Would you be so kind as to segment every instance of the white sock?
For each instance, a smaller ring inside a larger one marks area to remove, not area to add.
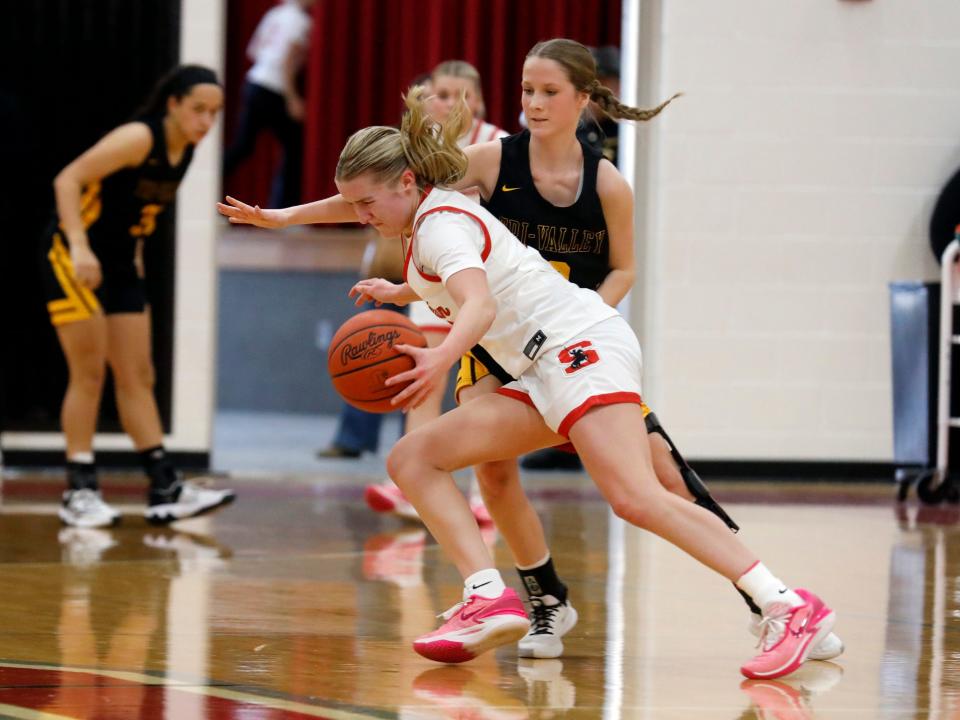
[[[502,595],[506,588],[505,584],[498,570],[491,568],[479,571],[466,578],[464,585],[464,592],[463,596],[465,599],[472,595],[477,595],[489,599],[494,599]]]
[[[755,603],[762,609],[772,602],[785,602],[795,607],[805,603],[792,589],[788,589],[785,584],[771,573],[759,560],[750,569],[737,579],[735,584],[752,598]]]
[[[92,464],[94,461],[94,456],[92,452],[78,452],[72,454],[67,458],[69,462],[88,464]]]

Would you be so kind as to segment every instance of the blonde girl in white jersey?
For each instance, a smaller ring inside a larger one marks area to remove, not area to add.
[[[455,106],[462,101],[466,106],[467,127],[457,140],[458,147],[463,148],[482,142],[494,141],[507,136],[507,132],[492,124],[484,121],[485,111],[480,74],[474,66],[464,60],[447,60],[438,64],[431,73],[428,84],[422,85],[424,102],[428,113],[439,124],[445,124]],[[388,479],[384,482],[368,485],[365,489],[365,499],[370,507],[379,512],[389,512],[408,519],[416,519],[416,512],[394,483]],[[409,317],[423,332],[430,347],[438,346],[450,327],[445,322],[437,318],[423,301],[414,301],[409,308]],[[405,419],[405,431],[409,432],[442,413],[442,402],[447,382],[442,382],[423,404],[408,413]],[[476,519],[482,526],[493,525],[493,519],[482,498],[476,476],[472,474],[469,489],[470,505]],[[472,199],[479,201],[479,194],[474,193]]]
[[[362,280],[350,291],[358,300],[403,304],[422,297],[453,321],[449,334],[438,348],[398,347],[415,359],[416,367],[389,380],[410,383],[393,401],[404,409],[417,406],[465,351],[479,343],[518,381],[441,416],[400,439],[388,457],[388,470],[465,579],[464,600],[445,614],[441,628],[416,640],[413,648],[423,656],[442,662],[460,662],[523,636],[529,625],[517,594],[506,587],[450,472],[483,462],[506,459],[569,440],[581,456],[585,467],[618,516],[662,537],[739,586],[765,611],[762,652],[740,669],[747,677],[772,678],[788,674],[804,663],[811,648],[831,631],[835,614],[811,592],[787,589],[715,515],[663,489],[654,472],[641,408],[639,347],[629,325],[596,295],[566,282],[535,252],[523,247],[501,223],[480,208],[474,213],[463,196],[434,188],[454,184],[464,175],[467,159],[455,144],[462,129],[456,114],[438,136],[414,89],[407,98],[408,111],[401,129],[370,127],[353,135],[341,154],[335,178],[342,197],[363,224],[371,224],[385,237],[400,237],[406,246],[408,282],[399,285],[380,279]],[[263,212],[234,201],[220,210],[235,217],[257,217]]]

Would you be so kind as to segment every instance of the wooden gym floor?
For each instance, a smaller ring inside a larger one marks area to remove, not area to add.
[[[895,507],[892,486],[716,484],[713,490],[742,528],[745,539],[787,583],[814,588],[835,608],[847,652],[834,662],[809,662],[796,674],[780,681],[745,682],[737,668],[753,651],[746,608],[731,587],[665,543],[614,520],[588,480],[579,474],[531,474],[525,481],[546,526],[559,571],[566,580],[581,618],[559,660],[520,660],[510,646],[461,666],[435,665],[412,652],[409,641],[435,626],[435,616],[458,600],[460,580],[422,528],[366,511],[361,493],[367,477],[345,470],[309,477],[254,477],[231,481],[240,499],[218,514],[163,528],[148,527],[138,515],[143,490],[138,478],[105,476],[105,495],[127,512],[120,527],[107,530],[63,529],[55,516],[60,478],[21,474],[5,479],[0,519],[0,718],[116,718],[277,720],[289,718],[932,718],[960,717],[960,539],[957,508]],[[493,531],[487,538],[509,583],[518,587],[508,551]]]

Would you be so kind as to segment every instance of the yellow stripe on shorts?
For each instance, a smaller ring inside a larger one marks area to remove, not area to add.
[[[457,375],[455,390],[455,397],[458,397],[461,390],[466,388],[471,387],[484,377],[491,374],[487,368],[469,352],[461,357],[460,364]]]
[[[88,319],[100,311],[100,304],[92,291],[79,285],[76,280],[71,260],[59,234],[54,236],[53,245],[48,255],[51,266],[65,297],[48,302],[47,307],[52,324],[56,326]]]

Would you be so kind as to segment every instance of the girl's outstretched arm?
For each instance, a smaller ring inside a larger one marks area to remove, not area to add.
[[[280,209],[263,209],[256,205],[249,205],[233,197],[226,196],[225,202],[217,203],[217,210],[234,224],[248,224],[266,228],[280,228],[292,225],[304,224],[357,222],[358,218],[352,206],[338,194],[319,201]]]

